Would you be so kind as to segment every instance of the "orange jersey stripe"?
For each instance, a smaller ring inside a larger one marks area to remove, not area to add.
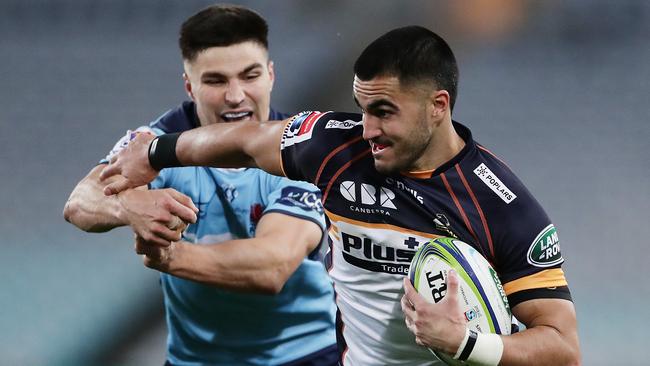
[[[504,288],[506,295],[509,295],[520,291],[532,289],[554,287],[567,286],[567,282],[562,269],[560,268],[555,268],[553,269],[549,269],[505,283]]]
[[[474,204],[479,214],[487,239],[489,247],[490,253],[493,259],[495,258],[494,248],[490,231],[488,226],[487,221],[481,208],[478,202],[461,169],[460,168],[459,164],[456,164],[455,167],[463,184],[468,192],[472,201]],[[479,243],[476,244],[479,245]]]
[[[359,141],[362,139],[362,136],[358,136],[358,137],[351,140],[341,145],[335,149],[330,152],[325,158],[320,166],[315,178],[314,183],[316,185],[317,185],[320,179],[322,172],[329,161],[332,157],[342,150]]]
[[[281,171],[284,177],[287,177],[286,171],[285,171],[283,162],[282,153],[282,147],[281,149],[282,144],[281,143],[278,147],[280,148],[280,165]],[[287,119],[285,125],[283,129],[283,134],[282,139],[284,139],[284,134],[287,129],[289,124],[292,123],[293,119],[293,117]]]
[[[477,144],[476,147],[486,152],[491,155],[505,165],[509,169],[511,168],[501,159],[495,154],[486,148],[482,146]]]
[[[445,186],[460,214],[468,230],[474,238],[478,246],[479,241],[470,223],[468,218],[459,201],[452,189],[444,173],[441,173],[440,175]]]
[[[330,218],[331,225],[335,227],[335,222],[341,221],[352,225],[376,229],[382,229],[391,230],[406,234],[407,233],[417,235],[422,237],[434,239],[438,238],[443,236],[430,233],[422,232],[408,229],[398,226],[389,224],[381,223],[372,223],[361,221],[355,220],[337,215],[331,212],[326,209],[325,211],[327,216]],[[338,231],[338,226],[336,230]]]
[[[426,179],[431,178],[433,173],[436,170],[427,170],[425,171],[404,172],[400,173],[408,177],[418,179]]]
[[[330,190],[332,186],[337,179],[340,174],[341,174],[355,162],[371,152],[370,148],[365,150],[353,158],[336,171],[334,175],[330,180],[326,188],[323,192],[322,202],[325,203]]]

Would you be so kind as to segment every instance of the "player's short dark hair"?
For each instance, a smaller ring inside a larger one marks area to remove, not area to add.
[[[449,46],[442,37],[423,27],[417,26],[407,26],[390,31],[372,42],[360,55],[354,65],[354,73],[360,79],[366,81],[379,76],[395,76],[404,84],[410,84],[416,82],[432,82],[437,89],[447,91],[450,96],[450,105],[452,110],[456,99],[459,72],[454,54]]]
[[[268,49],[268,24],[257,12],[244,7],[233,5],[213,5],[202,10],[187,19],[182,25],[180,30],[179,43],[183,59],[193,61],[199,52],[212,47],[225,47],[248,41],[253,41]]]

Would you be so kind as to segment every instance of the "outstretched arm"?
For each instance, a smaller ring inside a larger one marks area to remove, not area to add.
[[[580,354],[575,310],[572,302],[564,299],[534,299],[520,303],[512,309],[513,315],[528,327],[524,331],[501,337],[503,343],[499,365],[580,365]],[[464,319],[457,304],[458,290],[458,279],[455,273],[448,276],[448,288],[446,297],[437,304],[430,304],[415,290],[407,278],[404,282],[405,294],[401,303],[407,326],[415,335],[417,343],[453,355],[457,352],[465,332]]]
[[[103,165],[98,165],[91,170],[76,186],[70,195],[64,207],[63,214],[65,219],[80,229],[89,232],[106,232],[116,227],[125,225],[127,224],[121,214],[121,205],[118,196],[106,197],[101,193],[105,185],[122,178],[118,176],[112,177],[110,181],[100,182],[99,175],[104,167]]]
[[[111,164],[102,171],[100,179],[104,180],[116,175],[122,175],[127,180],[112,182],[106,186],[104,193],[108,195],[115,194],[124,190],[149,183],[157,176],[157,171],[151,167],[149,156],[151,150],[156,158],[164,157],[162,167],[174,166],[179,164],[166,164],[171,156],[176,158],[181,165],[189,166],[236,167],[257,167],[271,174],[282,175],[280,145],[283,129],[288,121],[260,122],[242,122],[220,123],[202,127],[183,132],[177,140],[169,139],[170,135],[163,135],[150,146],[154,136],[143,134],[138,136],[122,151],[111,159]]]
[[[169,245],[169,242],[179,240],[182,222],[195,222],[197,210],[190,198],[172,189],[156,190],[149,191],[144,187],[128,190],[114,196],[105,196],[102,191],[107,183],[123,180],[120,176],[111,177],[109,181],[100,182],[99,175],[104,166],[99,164],[91,170],[88,175],[79,182],[71,194],[64,208],[63,213],[66,220],[82,230],[90,232],[105,232],[119,226],[130,225],[137,234],[159,245]]]
[[[288,279],[295,271],[305,257],[321,242],[322,231],[318,225],[310,221],[279,213],[269,213],[264,215],[258,224],[255,238],[233,240],[212,245],[198,245],[185,242],[176,242],[167,247],[151,245],[141,238],[136,238],[135,249],[138,254],[143,254],[144,264],[148,267],[180,277],[214,286],[238,291],[271,294],[279,293]]]

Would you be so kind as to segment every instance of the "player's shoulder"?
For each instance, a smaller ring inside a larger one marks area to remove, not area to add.
[[[290,122],[287,127],[289,132],[295,133],[304,132],[313,128],[318,127],[322,129],[350,129],[357,126],[361,126],[362,122],[362,115],[358,113],[327,111],[323,112],[319,111],[304,111],[290,117]]]
[[[302,191],[306,191],[313,192],[319,195],[321,194],[317,187],[310,183],[305,181],[293,180],[286,177],[273,175],[257,168],[246,169],[256,176],[258,181],[262,182],[268,193],[275,191],[281,191],[288,187],[292,187]]]
[[[185,101],[176,107],[167,111],[150,123],[149,126],[159,134],[166,133],[173,133],[186,131],[200,126],[200,124],[196,112],[195,103],[191,101]]]
[[[500,157],[480,144],[474,143],[476,147],[474,153],[469,154],[462,162],[463,168],[470,176],[469,180],[473,188],[497,199],[507,206],[517,202],[530,200],[532,196],[527,187],[504,160]]]
[[[348,134],[355,135],[359,135],[362,127],[362,115],[357,113],[340,112],[328,111],[324,112],[316,111],[304,111],[290,117],[283,134],[282,148],[294,145],[314,138],[327,141],[332,135],[344,135]]]

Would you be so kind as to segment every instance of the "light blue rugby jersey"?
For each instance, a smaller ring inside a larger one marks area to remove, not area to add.
[[[264,213],[278,212],[316,222],[323,231],[323,243],[305,258],[279,294],[274,296],[238,293],[209,286],[161,273],[161,283],[164,293],[168,332],[168,360],[175,365],[277,365],[298,359],[335,344],[335,317],[336,309],[332,285],[320,258],[326,240],[324,216],[319,192],[313,185],[271,175],[259,169],[221,169],[198,167],[182,167],[162,170],[157,179],[151,183],[150,188],[173,188],[189,196],[200,210],[197,223],[187,227],[184,237],[197,245],[216,243],[232,239],[222,204],[216,192],[216,183],[221,186],[237,218],[251,238],[255,233],[255,226]],[[167,113],[149,126],[157,134],[173,131],[169,124],[169,115],[186,117],[190,105],[186,103],[180,107]],[[267,245],[283,245],[270,241]]]
[[[212,287],[166,274],[161,274],[169,331],[168,343],[169,359],[173,364],[202,364],[199,360],[212,364],[243,364],[244,360],[251,364],[279,364],[303,357],[335,343],[333,289],[323,265],[314,254],[311,259],[306,257],[279,294],[275,296],[237,293]],[[200,210],[198,222],[188,227],[184,236],[198,245],[232,239],[221,201],[216,194],[215,181],[224,189],[239,222],[243,224],[250,236],[254,236],[256,223],[263,213],[279,212],[316,222],[324,229],[320,196],[310,185],[270,175],[258,169],[233,170],[186,167],[163,170],[151,188],[175,188],[190,196]],[[269,242],[268,245],[283,245]]]

